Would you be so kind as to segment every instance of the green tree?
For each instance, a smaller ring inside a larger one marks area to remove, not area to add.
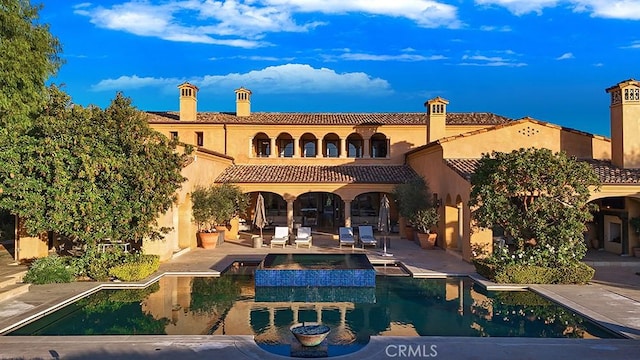
[[[32,234],[51,231],[91,245],[106,237],[116,240],[131,241],[160,236],[156,218],[171,207],[176,191],[184,180],[180,173],[187,155],[175,152],[176,144],[149,127],[144,114],[132,107],[129,99],[119,94],[106,109],[72,105],[68,96],[53,86],[48,92],[48,103],[27,135],[22,137],[23,145],[10,154],[0,155],[7,167],[3,179],[0,206],[22,217],[27,231]]]
[[[591,208],[588,204],[590,188],[599,186],[599,181],[593,169],[585,162],[578,161],[562,152],[553,154],[551,150],[530,148],[516,150],[509,153],[494,152],[483,156],[471,180],[472,186],[470,204],[475,224],[483,228],[501,228],[515,240],[515,251],[496,255],[503,256],[505,261],[524,264],[550,267],[569,265],[582,259],[586,252],[583,236],[586,222],[592,219]]]
[[[415,177],[405,182],[398,184],[393,189],[392,194],[393,198],[398,202],[398,211],[400,216],[412,222],[418,212],[426,209],[432,207],[431,200],[431,194],[429,186],[425,179],[422,177]]]
[[[17,140],[16,136],[28,130],[33,118],[33,114],[38,112],[45,102],[45,84],[49,77],[57,72],[62,63],[59,55],[61,48],[59,41],[49,31],[48,25],[38,23],[40,6],[32,6],[28,0],[0,0],[0,60],[0,149],[4,151],[11,150],[10,145],[16,144],[11,140]]]

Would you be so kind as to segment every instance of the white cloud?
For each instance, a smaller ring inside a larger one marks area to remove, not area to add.
[[[462,58],[463,62],[459,63],[459,65],[466,66],[477,66],[500,67],[518,67],[527,66],[527,64],[522,62],[518,62],[511,59],[506,58],[499,56],[472,55],[471,55],[463,55]],[[509,50],[504,51],[497,51],[500,53],[513,54],[513,51]]]
[[[516,15],[521,15],[532,12],[536,13],[541,14],[543,9],[549,7],[554,7],[558,4],[559,0],[475,0],[476,4],[483,5],[495,5],[499,6],[504,7]]]
[[[281,5],[294,10],[292,11],[309,12],[318,12],[332,14],[352,13],[352,12],[394,17],[406,18],[416,22],[418,25],[429,28],[440,27],[459,28],[461,24],[457,17],[457,7],[437,1],[429,0],[353,0],[349,1],[341,0],[257,0],[272,5]]]
[[[500,26],[495,26],[485,25],[480,27],[480,30],[483,31],[494,32],[492,31],[503,32],[508,32],[512,31],[511,27],[507,26],[508,25]]]
[[[106,7],[84,3],[74,6],[75,14],[88,17],[92,23],[101,28],[127,32],[140,36],[148,36],[173,41],[213,44],[246,48],[253,48],[271,45],[261,40],[266,34],[280,32],[304,32],[327,24],[321,21],[309,21],[298,24],[294,18],[298,13],[314,13],[333,14],[362,13],[374,15],[410,19],[420,26],[429,28],[442,27],[456,28],[462,26],[457,17],[457,7],[432,0],[396,0],[392,2],[384,0],[357,0],[353,1],[335,0],[177,0],[162,1],[140,0],[126,2]]]
[[[415,54],[410,54],[386,55],[369,54],[361,53],[354,53],[346,52],[338,57],[343,60],[364,61],[400,61],[411,62],[424,61],[443,60],[448,58],[441,55],[436,55],[426,56]]]
[[[475,0],[476,4],[489,6],[493,5],[503,7],[507,9],[514,14],[519,16],[529,13],[537,13],[539,16],[545,8],[551,8],[559,6],[567,6],[571,8],[576,12],[587,12],[593,17],[636,20],[640,20],[640,1],[636,0]]]
[[[622,47],[624,49],[640,49],[640,40],[639,40],[631,43],[630,45]]]
[[[245,73],[232,73],[224,75],[208,75],[198,78],[188,79],[139,77],[135,75],[131,76],[122,76],[116,79],[106,79],[93,86],[94,91],[137,89],[145,87],[156,87],[173,89],[182,82],[187,81],[196,84],[199,88],[218,93],[225,93],[242,86],[264,93],[346,93],[355,91],[372,95],[386,94],[393,91],[386,80],[372,77],[364,72],[339,73],[332,69],[324,68],[315,68],[305,64],[285,64],[252,71]]]
[[[574,10],[578,12],[589,12],[593,17],[597,17],[619,19],[640,20],[640,1],[636,0],[575,0],[571,2],[575,5]]]
[[[575,58],[573,54],[571,52],[567,52],[556,58],[556,60],[564,60],[571,59]]]
[[[147,87],[155,87],[176,86],[185,81],[184,80],[175,78],[164,78],[140,77],[136,75],[130,76],[121,76],[115,79],[108,79],[102,80],[98,83],[92,86],[92,90],[97,91],[109,91],[114,90],[118,91],[128,89],[137,89]]]

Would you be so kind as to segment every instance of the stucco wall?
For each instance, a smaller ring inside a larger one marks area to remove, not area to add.
[[[555,152],[564,151],[579,158],[609,159],[610,155],[610,143],[607,139],[600,137],[594,137],[588,134],[566,130],[554,125],[545,125],[532,121],[522,121],[511,125],[501,127],[491,131],[477,132],[470,136],[463,136],[442,143],[445,158],[478,158],[484,153],[489,153],[493,151],[508,152],[524,147],[546,148]]]
[[[192,221],[191,200],[190,195],[196,185],[207,185],[213,183],[216,177],[229,166],[232,165],[233,160],[199,151],[195,151],[192,155],[193,161],[182,170],[182,175],[188,179],[183,183],[181,188],[177,192],[177,203],[165,214],[160,215],[158,221],[158,226],[173,228],[166,236],[164,240],[158,241],[144,240],[144,253],[160,255],[161,260],[169,259],[174,251],[185,248],[194,248],[198,245],[196,237],[197,227]]]

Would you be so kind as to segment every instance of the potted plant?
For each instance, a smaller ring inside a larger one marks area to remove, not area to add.
[[[241,189],[235,185],[225,183],[216,185],[204,186],[197,186],[192,193],[192,206],[193,218],[198,227],[198,236],[202,247],[207,248],[212,248],[217,245],[219,236],[223,236],[227,225],[232,218],[241,214],[246,210],[249,205],[249,200],[248,195],[243,193]]]
[[[437,234],[432,232],[432,228],[436,226],[439,219],[437,208],[431,207],[417,211],[412,219],[412,222],[417,229],[419,242],[421,247],[427,249],[433,249],[435,245]]]
[[[397,204],[399,216],[405,219],[407,222],[405,229],[405,235],[408,240],[414,240],[413,231],[413,225],[412,221],[418,211],[430,207],[430,193],[428,185],[424,178],[420,177],[416,177],[408,181],[400,184],[397,184],[394,188],[392,194]]]

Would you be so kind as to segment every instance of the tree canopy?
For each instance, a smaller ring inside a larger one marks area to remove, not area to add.
[[[149,127],[144,114],[132,107],[129,99],[119,93],[105,110],[94,107],[85,108],[71,104],[68,96],[53,86],[48,92],[48,103],[27,135],[22,137],[22,145],[10,153],[0,155],[0,161],[5,164],[0,174],[1,187],[0,206],[24,218],[25,229],[31,234],[52,231],[90,244],[107,237],[117,240],[131,241],[159,234],[154,225],[159,214],[167,211],[171,207],[176,191],[184,180],[180,173],[186,156],[175,152],[175,143]]]
[[[49,32],[49,27],[38,22],[39,6],[32,6],[28,0],[0,0],[0,104],[0,208],[20,216],[27,232],[34,235],[47,231],[52,231],[90,244],[107,237],[128,241],[159,234],[155,226],[158,215],[171,207],[175,192],[184,180],[180,173],[186,156],[175,152],[176,144],[149,128],[144,114],[132,107],[130,100],[119,93],[106,109],[73,105],[67,95],[55,86],[47,87],[46,83],[62,64],[60,57],[61,47],[58,39]]]
[[[547,266],[561,265],[581,259],[586,251],[583,236],[586,222],[592,219],[591,209],[588,203],[591,187],[599,187],[599,181],[594,171],[587,163],[576,160],[562,152],[554,154],[551,150],[530,148],[516,150],[509,153],[495,152],[483,155],[475,172],[471,179],[472,187],[470,204],[475,224],[483,228],[502,228],[514,241],[517,254],[510,254],[515,259],[525,259],[534,265]]]
[[[38,23],[40,6],[32,6],[28,0],[0,0],[0,59],[0,132],[0,145],[16,137],[7,137],[14,130],[21,132],[27,130],[33,118],[33,114],[39,111],[46,100],[45,93],[46,81],[57,72],[62,63],[60,57],[61,47],[58,39],[51,34],[47,25]]]

